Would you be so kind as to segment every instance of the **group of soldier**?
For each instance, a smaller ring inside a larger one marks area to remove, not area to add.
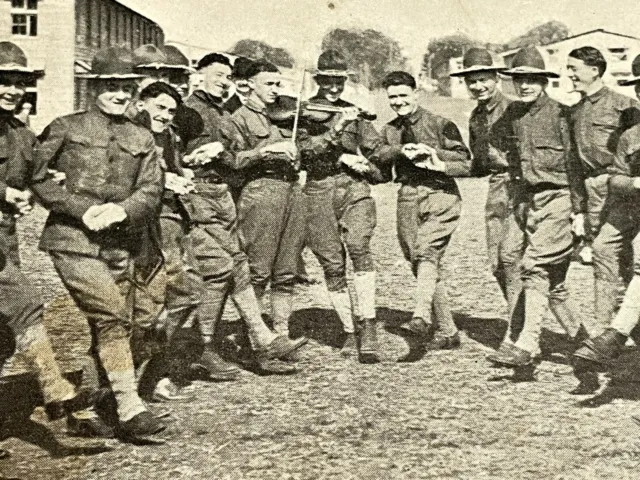
[[[544,93],[550,78],[556,78],[535,47],[519,50],[509,69],[496,65],[488,50],[474,48],[465,53],[461,75],[477,104],[469,121],[469,149],[454,123],[421,107],[415,78],[403,71],[390,72],[381,83],[396,116],[379,133],[373,125],[374,115],[340,98],[350,74],[344,55],[335,49],[322,52],[313,73],[318,92],[305,102],[281,94],[281,74],[272,63],[211,53],[196,63],[202,82],[189,96],[190,63],[174,49],[145,45],[133,52],[118,46],[97,52],[87,76],[89,109],[55,119],[37,138],[16,114],[27,84],[45,73],[29,68],[25,54],[11,42],[0,42],[0,163],[2,266],[0,273],[3,359],[17,355],[37,374],[49,419],[66,418],[72,434],[127,439],[153,436],[165,430],[164,420],[150,410],[146,401],[187,401],[192,395],[187,381],[195,364],[213,380],[228,381],[237,378],[240,368],[219,354],[222,340],[236,347],[236,360],[262,374],[293,374],[306,337],[289,338],[295,284],[307,281],[301,252],[308,247],[322,266],[329,297],[345,333],[341,354],[366,364],[379,363],[376,314],[376,272],[370,244],[376,225],[376,208],[370,185],[393,180],[398,183],[397,226],[399,243],[416,279],[413,317],[399,327],[410,348],[399,362],[417,362],[430,350],[458,349],[461,340],[448,303],[441,261],[461,218],[461,196],[454,177],[489,176],[486,222],[490,264],[508,305],[509,327],[500,348],[487,357],[492,364],[531,374],[537,363],[542,320],[550,308],[575,347],[576,394],[596,391],[599,373],[620,354],[640,315],[640,258],[638,201],[640,136],[635,101],[603,85],[606,62],[599,50],[588,46],[571,51],[567,62],[570,80],[583,99],[567,108]],[[31,211],[34,199],[50,212],[38,246],[49,255],[60,278],[90,327],[91,347],[83,364],[81,384],[75,387],[61,374],[43,323],[43,304],[20,269],[15,220]],[[576,239],[585,237],[593,249],[596,323],[573,313],[565,282]],[[222,339],[221,318],[229,298],[241,317],[239,334]],[[509,100],[499,89],[499,75],[511,77],[518,100]],[[616,294],[622,281],[629,285],[617,314]],[[353,269],[353,280],[347,284],[347,258]],[[200,338],[196,355],[192,335],[195,330]],[[640,85],[638,69],[630,83]]]

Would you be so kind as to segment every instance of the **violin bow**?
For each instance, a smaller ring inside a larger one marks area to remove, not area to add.
[[[304,88],[304,84],[306,69],[306,61],[304,66],[303,64],[300,87],[298,93],[296,104],[296,108],[295,112],[292,133],[292,140],[294,147],[296,142],[300,117],[301,110],[302,96]]]

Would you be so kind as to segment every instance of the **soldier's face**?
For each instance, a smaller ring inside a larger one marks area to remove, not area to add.
[[[25,93],[29,83],[24,75],[18,74],[5,73],[5,74],[0,75],[0,109],[8,111],[13,111],[17,108]]]
[[[573,82],[574,91],[585,92],[591,84],[592,85],[600,77],[598,67],[588,66],[581,60],[572,57],[568,57],[567,65],[568,77]]]
[[[316,76],[316,81],[319,87],[319,95],[331,103],[337,102],[344,91],[346,82],[346,78],[344,77]]]
[[[496,74],[491,72],[477,72],[465,76],[464,81],[471,96],[474,100],[481,101],[487,101],[493,97],[497,90],[498,80]]]
[[[166,130],[175,117],[177,110],[177,102],[170,96],[162,92],[158,97],[146,99],[138,102],[138,109],[148,113],[151,120],[151,130],[155,133],[161,133]]]
[[[98,108],[105,114],[117,116],[124,114],[129,103],[137,90],[137,84],[126,80],[120,81],[114,80],[106,82],[102,81],[95,86],[95,102]]]
[[[277,99],[281,90],[281,81],[280,74],[275,72],[261,72],[249,80],[254,92],[262,102],[266,105],[274,103]]]
[[[400,116],[405,116],[410,114],[417,108],[417,97],[414,89],[407,85],[392,85],[387,88],[387,95],[390,107]]]
[[[230,66],[219,63],[214,63],[200,70],[202,77],[202,84],[206,92],[215,97],[219,98],[223,98],[231,85],[231,75],[232,71]]]
[[[528,103],[533,102],[539,98],[542,93],[543,93],[548,82],[546,78],[544,77],[532,75],[518,75],[513,77],[513,83],[517,94],[520,98],[521,101]]]

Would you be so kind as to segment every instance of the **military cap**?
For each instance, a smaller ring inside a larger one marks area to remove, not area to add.
[[[341,77],[346,78],[354,73],[348,70],[346,59],[342,53],[332,48],[321,53],[318,59],[317,68],[312,72],[316,76]]]
[[[526,47],[519,50],[514,57],[511,68],[500,73],[511,76],[528,75],[542,76],[552,78],[560,78],[559,74],[546,69],[544,59],[536,47]]]
[[[37,78],[44,76],[44,71],[33,69],[28,67],[27,59],[25,54],[21,48],[11,42],[5,41],[0,42],[0,73],[16,73]]]
[[[172,61],[165,51],[152,44],[147,44],[141,46],[133,52],[135,67],[136,71],[145,69],[158,70],[177,70],[187,72],[192,72],[188,65],[188,60],[176,49],[177,53],[183,57],[185,63],[181,63],[183,60],[177,56],[175,52],[172,52]]]
[[[167,58],[167,63],[170,65],[187,67],[187,68],[191,69],[189,59],[176,47],[172,45],[164,45],[162,49]]]
[[[463,66],[461,70],[450,74],[451,77],[465,76],[477,72],[500,72],[506,70],[505,67],[496,65],[490,52],[486,49],[473,47],[469,49],[465,54],[463,58]]]
[[[632,78],[620,82],[620,86],[627,86],[634,85],[640,83],[640,54],[634,58],[631,66],[632,74]]]
[[[121,79],[138,79],[145,77],[134,72],[135,63],[133,55],[131,51],[124,47],[116,47],[103,48],[97,52],[93,58],[90,73],[78,75],[81,78],[112,80]]]
[[[241,79],[245,80],[248,79],[248,74],[250,67],[254,62],[254,61],[248,58],[244,57],[237,57],[233,64],[233,72],[232,74],[235,79]]]

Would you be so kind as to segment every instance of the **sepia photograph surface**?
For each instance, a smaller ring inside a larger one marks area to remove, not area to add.
[[[0,480],[147,479],[640,479],[640,174],[640,6],[622,0],[402,0],[4,0],[0,6]]]

